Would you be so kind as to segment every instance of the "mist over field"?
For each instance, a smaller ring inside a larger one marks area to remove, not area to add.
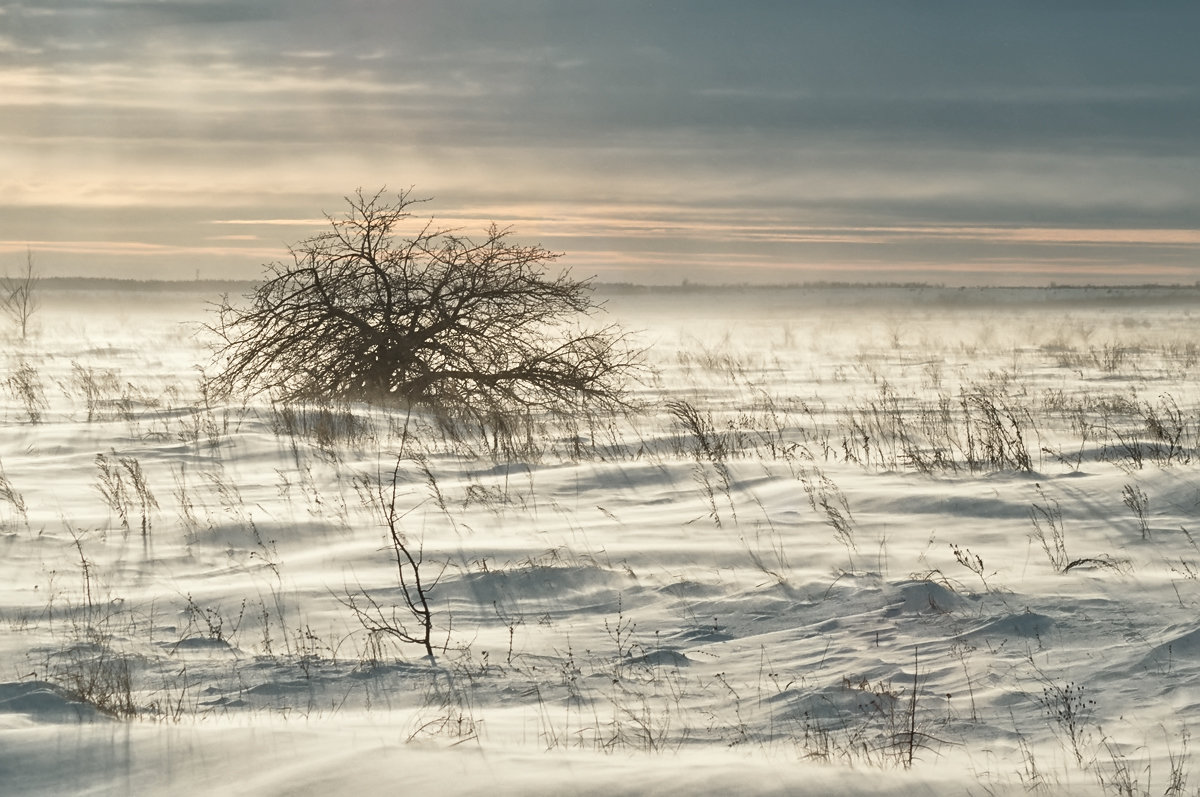
[[[928,794],[1193,794],[1200,548],[1195,538],[1200,499],[1195,288],[962,289],[921,286],[654,289],[600,285],[608,317],[632,330],[649,364],[629,411],[589,419],[543,416],[504,442],[432,414],[358,403],[216,401],[201,389],[216,286],[44,282],[28,339],[7,344],[0,420],[0,780],[5,794],[321,794],[409,789],[439,794]],[[426,655],[407,594],[418,571],[428,600],[433,656]],[[400,562],[398,538],[416,561]]]

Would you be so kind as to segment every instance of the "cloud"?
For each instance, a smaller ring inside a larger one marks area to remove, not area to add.
[[[412,185],[439,198],[432,210],[457,224],[508,219],[599,267],[606,260],[662,278],[691,264],[754,271],[821,268],[885,269],[1006,268],[1021,255],[1063,265],[1060,249],[1089,250],[1084,260],[1103,270],[1118,259],[1169,275],[1195,253],[1195,219],[1200,211],[1200,69],[1191,40],[1200,11],[1190,4],[1159,4],[1153,13],[1106,4],[1065,7],[1019,0],[1003,4],[756,3],[753,9],[707,0],[678,7],[621,0],[602,3],[347,0],[343,3],[110,0],[55,0],[37,5],[0,1],[0,238],[76,242],[59,252],[84,258],[88,241],[109,254],[140,241],[235,271],[262,254],[246,236],[303,235],[320,210],[337,212],[341,196],[359,186]],[[216,249],[204,244],[213,222],[242,225]]]
[[[155,244],[140,241],[94,240],[0,240],[0,251],[11,252],[24,252],[28,249],[41,253],[101,255],[118,255],[124,257],[144,257],[165,258],[177,256],[226,256],[276,258],[281,251],[275,247],[217,246],[199,246]]]
[[[231,225],[296,226],[323,226],[329,223],[325,218],[296,219],[284,218],[264,218],[262,219],[217,219],[206,222],[210,224]]]

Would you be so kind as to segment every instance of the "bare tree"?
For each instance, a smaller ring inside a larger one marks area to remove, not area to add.
[[[597,309],[588,280],[573,279],[568,272],[548,273],[548,266],[560,256],[542,248],[513,243],[510,229],[491,226],[478,241],[428,222],[414,224],[411,237],[399,237],[401,224],[413,220],[411,192],[364,194],[361,190],[346,199],[350,209],[339,219],[328,215],[329,229],[290,248],[291,262],[269,264],[267,277],[240,307],[225,297],[217,307],[217,374],[210,382],[219,394],[270,392],[285,400],[362,400],[430,408],[488,423],[537,410],[567,412],[591,407],[614,408],[626,404],[625,380],[640,367],[641,354],[616,324],[587,329],[582,323]]]
[[[38,308],[39,303],[36,289],[40,279],[35,269],[31,250],[27,249],[25,268],[14,277],[6,274],[0,281],[0,307],[9,318],[19,327],[22,341],[27,339],[30,320]]]

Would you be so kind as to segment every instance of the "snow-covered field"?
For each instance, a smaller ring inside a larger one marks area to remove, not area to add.
[[[517,449],[491,453],[476,439],[456,439],[425,419],[376,409],[214,405],[199,391],[205,294],[44,291],[31,340],[5,346],[0,420],[0,794],[1022,794],[1197,794],[1200,780],[1189,741],[1200,697],[1200,381],[1199,293],[1189,290],[826,289],[805,291],[613,291],[609,314],[639,331],[656,374],[637,390],[643,411],[597,424],[552,423],[532,428]],[[422,633],[404,599],[394,537],[416,555],[429,600],[434,658],[392,632]]]

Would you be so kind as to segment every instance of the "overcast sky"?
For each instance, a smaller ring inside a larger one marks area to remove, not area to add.
[[[666,282],[924,281],[955,284],[1200,280],[1200,2],[806,0],[474,0],[0,0],[0,270],[20,267],[29,246],[43,274],[150,277],[255,277],[357,188],[409,188],[434,199],[420,211],[473,232],[490,220],[514,226],[520,239],[567,253],[562,263],[605,281]]]

